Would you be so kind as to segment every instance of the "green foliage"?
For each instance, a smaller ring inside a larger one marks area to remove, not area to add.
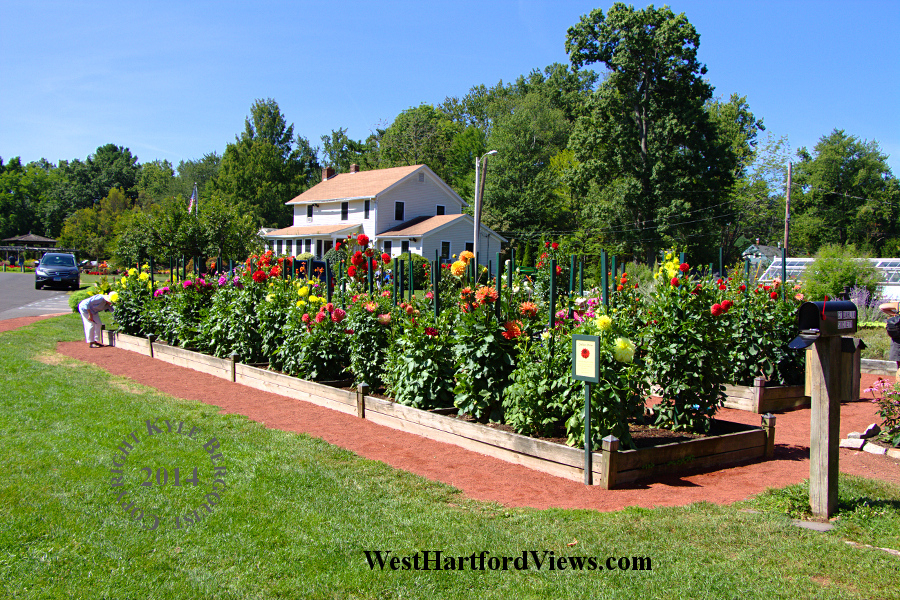
[[[117,294],[118,298],[114,305],[114,319],[123,333],[135,336],[145,336],[154,332],[150,313],[145,308],[152,302],[155,289],[150,280],[149,273],[143,269],[139,272],[132,268],[128,275],[117,281],[114,290]]]
[[[393,320],[391,312],[390,299],[382,296],[369,297],[363,293],[348,309],[347,328],[354,330],[354,336],[349,349],[350,356],[349,369],[357,383],[366,383],[374,390],[382,387],[382,375],[392,335]]]
[[[816,258],[804,271],[803,292],[811,300],[821,301],[827,295],[831,300],[843,292],[843,287],[865,287],[871,296],[875,294],[879,280],[877,271],[866,258],[866,255],[857,251],[853,245],[845,246],[831,244],[825,246],[817,253]]]
[[[403,261],[403,278],[405,287],[408,291],[409,271],[409,261],[413,260],[413,275],[415,288],[420,290],[430,286],[430,263],[427,258],[419,254],[407,252],[398,256],[399,259]]]
[[[566,48],[574,68],[601,62],[609,72],[591,97],[569,140],[568,147],[573,151],[575,164],[569,176],[573,191],[593,211],[589,218],[597,230],[615,232],[608,235],[631,248],[639,248],[645,259],[655,254],[662,245],[687,244],[697,249],[696,255],[712,246],[718,230],[710,220],[685,219],[685,215],[720,205],[734,180],[734,157],[728,140],[721,140],[704,104],[712,98],[712,88],[705,79],[706,69],[697,59],[699,35],[683,14],[676,15],[667,7],[641,9],[617,3],[605,14],[597,8],[568,30]],[[650,232],[642,231],[646,222],[652,223]]]
[[[422,409],[445,408],[454,406],[455,366],[452,353],[453,336],[449,326],[448,312],[436,322],[432,312],[415,298],[412,304],[402,304],[395,314],[399,326],[388,354],[384,377],[388,392],[398,403]]]
[[[734,303],[733,308],[721,318],[727,323],[725,350],[731,374],[727,382],[736,385],[753,385],[755,377],[763,377],[774,385],[803,385],[805,369],[805,354],[788,348],[788,344],[799,332],[796,323],[796,314],[802,298],[789,282],[783,301],[780,281],[773,285],[748,286],[740,279],[721,281],[728,288],[725,297]],[[777,298],[771,298],[773,292]]]
[[[509,382],[509,377],[515,365],[515,347],[507,330],[494,319],[494,308],[492,304],[477,302],[474,291],[464,288],[462,302],[464,309],[459,313],[455,326],[456,333],[453,354],[456,364],[456,394],[455,405],[461,413],[470,415],[480,422],[499,421],[503,418],[502,404],[503,393]]]
[[[234,353],[241,362],[256,363],[264,360],[257,307],[265,295],[266,287],[255,282],[246,273],[225,280],[223,284],[219,285],[214,295],[208,312],[201,326],[201,335],[204,347],[213,355],[224,358]]]
[[[385,131],[380,141],[379,152],[379,161],[381,166],[388,167],[425,164],[442,178],[449,179],[450,174],[447,167],[448,157],[453,138],[460,132],[459,126],[433,106],[425,104],[402,111]]]
[[[82,289],[74,292],[70,294],[67,301],[73,313],[77,313],[80,302],[93,295],[96,293],[91,289]]]
[[[724,298],[723,292],[712,282],[702,281],[679,269],[678,259],[670,254],[657,275],[657,285],[647,304],[644,317],[647,326],[642,330],[642,346],[646,347],[647,376],[658,388],[661,401],[654,409],[656,425],[675,430],[706,432],[718,408],[725,401],[724,385],[729,379],[729,366],[725,351],[728,330],[726,314],[714,314],[713,310]]]
[[[864,392],[872,393],[874,398],[873,402],[878,405],[878,413],[882,421],[879,439],[894,446],[900,447],[900,383],[889,382],[880,378]]]
[[[306,301],[308,294],[301,296],[299,301],[305,303],[290,310],[283,332],[283,342],[276,354],[275,361],[288,374],[310,380],[331,381],[345,378],[347,374],[346,369],[349,364],[350,356],[349,350],[353,338],[348,335],[346,316],[343,310],[317,311],[311,308],[308,313]],[[313,286],[315,282],[306,281],[294,289]],[[320,311],[323,316],[318,319],[313,316],[314,311],[317,317]],[[322,306],[320,301],[312,306]]]
[[[825,244],[853,244],[879,255],[886,242],[900,233],[897,223],[900,212],[900,181],[892,174],[885,155],[875,141],[866,142],[835,128],[832,133],[821,138],[811,154],[805,147],[798,152],[801,160],[795,167],[794,178],[795,194],[792,198],[792,210],[796,215],[796,223],[792,223],[790,244],[811,253]]]

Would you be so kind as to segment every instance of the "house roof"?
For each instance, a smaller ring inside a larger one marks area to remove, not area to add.
[[[329,225],[294,226],[271,231],[265,234],[265,237],[291,236],[295,237],[306,236],[325,235],[349,232],[359,228],[362,225],[358,223],[350,224],[342,223],[344,224]]]
[[[54,239],[45,237],[38,235],[34,234],[30,233],[25,235],[16,236],[9,238],[4,239],[1,241],[8,242],[19,242],[50,243],[54,243],[57,241]]]
[[[343,200],[366,198],[373,198],[416,171],[423,168],[428,169],[424,164],[349,173],[341,173],[321,182],[289,201],[288,205],[325,201]]]
[[[781,249],[778,247],[763,245],[751,244],[742,254],[742,256],[748,256],[753,255],[758,252],[767,258],[772,259],[781,255]]]
[[[421,216],[404,222],[383,232],[377,234],[376,237],[380,238],[387,237],[421,237],[427,234],[436,232],[461,220],[466,221],[474,228],[474,223],[472,217],[466,214],[453,214],[451,215]],[[493,235],[502,242],[507,240],[492,230],[482,225],[482,230],[486,230],[489,235]]]

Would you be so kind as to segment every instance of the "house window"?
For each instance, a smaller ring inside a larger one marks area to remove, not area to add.
[[[308,204],[307,209],[307,222],[312,222],[313,220],[313,206]]]
[[[370,200],[365,200],[364,203],[364,219],[369,219],[370,217]]]
[[[322,240],[316,240],[316,255],[315,253],[316,258],[321,258],[322,254]]]
[[[474,243],[472,242],[466,242],[465,245],[465,250],[470,252],[474,252]]]
[[[436,215],[445,215],[445,206],[443,205],[437,205],[436,208]]]
[[[312,245],[311,247],[312,240],[310,239],[306,239],[305,242],[305,253],[311,253],[312,251]]]
[[[425,174],[423,173],[419,173],[418,176],[418,182],[423,183],[425,180]]]
[[[383,242],[383,252],[389,255],[391,255],[392,246],[392,242],[388,240]]]
[[[277,240],[276,245],[276,249],[275,254],[278,255],[282,254],[282,244],[283,244],[282,240]]]
[[[293,240],[286,240],[285,245],[285,254],[289,255],[293,255],[292,248],[293,244]]]
[[[333,240],[329,240],[324,242],[324,252],[326,253],[331,250],[333,246]]]
[[[344,221],[348,220],[349,206],[349,202],[342,202],[341,205],[341,220]]]
[[[399,201],[395,203],[395,220],[400,221],[404,221],[404,213],[405,203]]]
[[[441,241],[441,260],[449,260],[451,255],[451,241]]]
[[[401,253],[405,254],[409,252],[409,241],[402,241],[401,244]]]

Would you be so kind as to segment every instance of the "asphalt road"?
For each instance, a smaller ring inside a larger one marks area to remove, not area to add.
[[[34,290],[34,273],[24,273],[0,272],[0,321],[12,318],[66,312],[70,312],[67,294],[65,290],[45,288],[38,290]]]

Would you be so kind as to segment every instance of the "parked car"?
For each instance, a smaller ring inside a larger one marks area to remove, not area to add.
[[[45,286],[53,286],[68,287],[74,290],[80,288],[80,272],[73,254],[61,253],[45,253],[35,268],[35,289],[40,289]]]

